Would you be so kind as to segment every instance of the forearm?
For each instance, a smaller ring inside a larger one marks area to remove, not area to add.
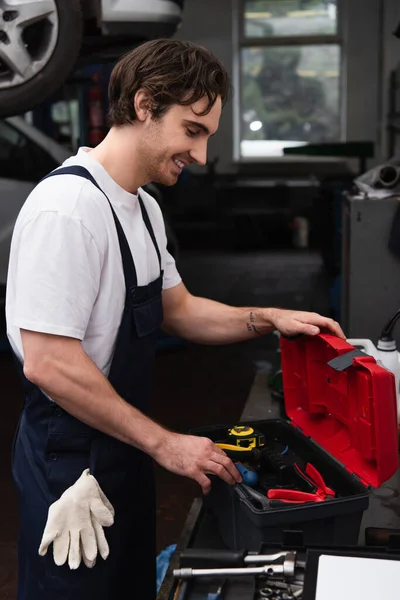
[[[86,354],[77,340],[73,340],[62,345],[62,350],[44,354],[40,360],[30,364],[25,364],[25,375],[51,398],[69,413],[81,421],[99,430],[124,442],[137,447],[151,455],[155,453],[169,433],[164,429],[130,405],[118,395],[107,379]]]
[[[193,296],[189,294],[176,312],[166,325],[165,329],[169,332],[194,342],[205,344],[227,344],[246,340],[272,332],[275,328],[271,320],[274,308],[232,307],[209,299]]]

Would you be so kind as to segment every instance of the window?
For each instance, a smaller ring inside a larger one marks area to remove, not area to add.
[[[340,140],[340,76],[341,54],[338,21],[337,0],[240,0],[240,54],[239,59],[240,103],[240,158],[282,156],[284,147]]]
[[[49,172],[58,166],[54,159],[43,149],[31,140],[5,120],[0,120],[0,177],[25,181],[37,182]]]

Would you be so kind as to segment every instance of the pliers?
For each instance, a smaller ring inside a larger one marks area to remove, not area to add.
[[[295,462],[294,466],[298,472],[298,474],[306,480],[310,484],[314,486],[315,492],[311,493],[290,489],[270,489],[267,494],[267,497],[272,500],[278,500],[290,503],[319,502],[336,496],[335,492],[331,488],[327,487],[321,475],[315,467],[310,462],[306,466],[305,472],[304,473]]]

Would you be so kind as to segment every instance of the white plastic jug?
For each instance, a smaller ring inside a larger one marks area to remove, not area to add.
[[[400,355],[397,349],[395,340],[379,340],[377,348],[370,339],[347,339],[346,341],[350,344],[365,352],[367,354],[375,358],[375,360],[394,374],[396,386],[397,406],[398,423],[400,424]]]

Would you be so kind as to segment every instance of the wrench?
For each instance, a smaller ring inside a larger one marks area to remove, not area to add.
[[[273,576],[286,574],[287,568],[285,568],[284,564],[270,564],[259,567],[209,569],[197,569],[187,568],[177,569],[173,571],[173,576],[182,579],[188,579],[196,577],[228,577],[256,575]],[[290,571],[291,566],[289,566]]]
[[[180,563],[181,567],[204,568],[216,568],[221,566],[226,567],[240,567],[245,565],[256,564],[265,565],[286,558],[288,554],[293,553],[289,551],[282,551],[271,554],[247,553],[244,551],[237,551],[189,548],[184,550],[180,554]],[[297,561],[295,566],[301,566]]]

